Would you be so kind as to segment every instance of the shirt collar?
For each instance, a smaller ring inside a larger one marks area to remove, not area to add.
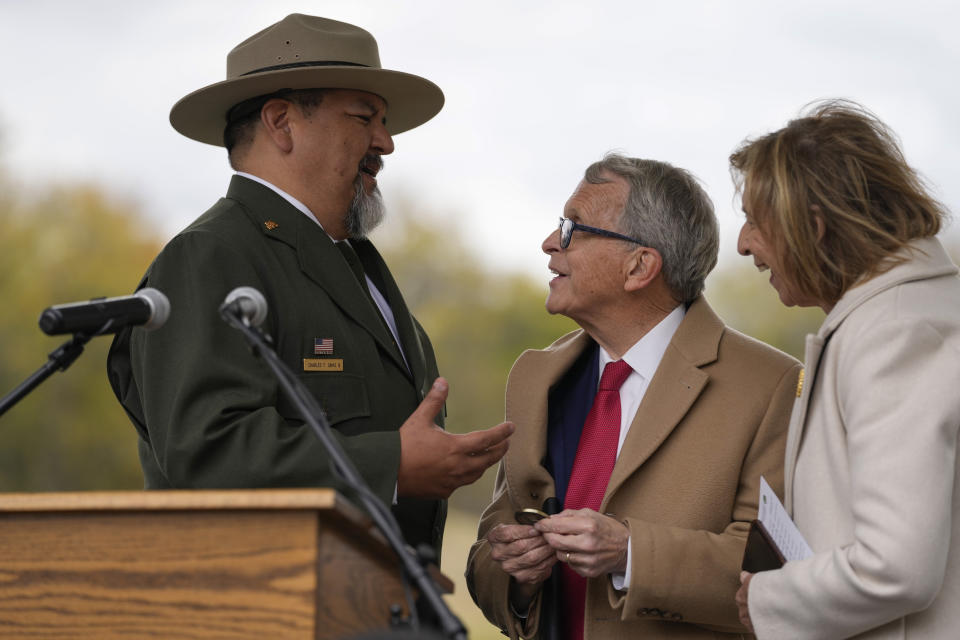
[[[679,305],[654,327],[643,336],[623,355],[622,360],[626,361],[634,371],[641,375],[647,381],[651,380],[674,334],[682,322],[685,315],[685,308],[683,304]],[[601,375],[606,365],[614,359],[600,346],[599,353],[599,362]]]
[[[252,174],[238,170],[235,174],[256,182],[272,190],[283,198],[323,229],[323,226],[310,210],[304,204],[294,197],[266,180]]]

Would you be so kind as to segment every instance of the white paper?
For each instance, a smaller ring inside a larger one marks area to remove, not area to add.
[[[801,560],[814,554],[793,521],[789,516],[779,499],[765,479],[761,475],[758,518],[787,561]]]

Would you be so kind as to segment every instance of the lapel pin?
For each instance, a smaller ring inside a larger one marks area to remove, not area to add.
[[[279,224],[272,220],[268,220],[264,222],[264,226],[269,230],[273,230],[277,228],[278,228]]]

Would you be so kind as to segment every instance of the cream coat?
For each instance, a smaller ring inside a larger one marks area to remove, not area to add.
[[[588,581],[585,636],[588,640],[640,638],[713,638],[722,635],[711,629],[734,632],[740,630],[734,598],[747,528],[756,514],[760,474],[765,475],[779,492],[782,485],[782,458],[789,413],[795,399],[800,364],[791,357],[725,327],[702,298],[693,303],[669,345],[641,403],[614,468],[600,511],[625,519],[631,531],[632,583],[625,594],[613,590],[609,577]],[[546,451],[548,392],[590,343],[588,334],[576,330],[544,350],[524,352],[511,370],[506,395],[506,417],[518,426],[497,477],[494,500],[482,516],[477,539],[468,559],[467,578],[471,593],[487,617],[513,638],[539,636],[540,598],[534,600],[526,625],[513,614],[508,601],[509,577],[491,557],[485,534],[498,523],[514,523],[515,510],[539,506],[554,493],[553,480],[541,463]]]
[[[816,555],[787,565],[782,570],[756,574],[749,589],[749,610],[759,639],[819,639],[858,637],[875,639],[960,638],[960,474],[956,459],[960,412],[960,280],[957,269],[935,238],[913,242],[911,260],[848,291],[829,314],[817,335],[807,337],[805,390],[793,413],[786,453],[786,505]]]

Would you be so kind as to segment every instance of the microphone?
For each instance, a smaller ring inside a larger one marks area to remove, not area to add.
[[[229,315],[240,320],[245,324],[249,326],[259,327],[266,318],[268,307],[267,303],[261,292],[254,288],[246,286],[242,286],[234,289],[228,294],[220,308],[220,313],[224,316]]]
[[[114,333],[127,326],[143,325],[145,329],[150,330],[161,327],[166,321],[170,312],[169,300],[162,292],[153,288],[144,288],[132,295],[110,298],[95,298],[89,301],[52,306],[43,311],[38,322],[43,332],[49,335],[55,335],[80,332],[95,335]]]

